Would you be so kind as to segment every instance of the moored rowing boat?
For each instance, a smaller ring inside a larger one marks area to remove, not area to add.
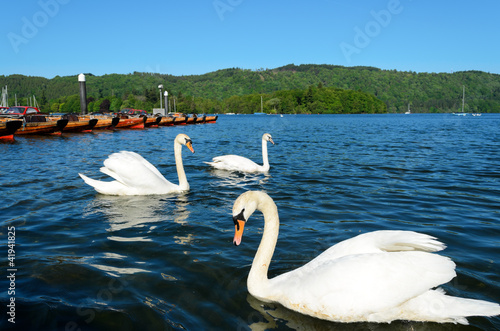
[[[119,117],[113,117],[102,115],[94,116],[96,115],[92,115],[87,117],[87,116],[84,118],[92,119],[96,119],[98,120],[96,124],[93,129],[95,130],[110,129],[114,129],[118,123],[119,123],[120,119]]]
[[[69,121],[64,130],[64,132],[91,132],[97,123],[99,121],[96,119],[92,119],[88,120],[70,121]]]
[[[13,139],[13,136],[16,131],[22,126],[23,122],[22,120],[8,120],[4,121],[0,121],[0,139]]]
[[[182,125],[187,124],[188,117],[184,116],[180,116],[178,117],[174,117],[174,125]]]
[[[36,116],[26,116],[24,120],[23,125],[14,133],[17,135],[22,135],[45,134],[61,134],[68,123],[68,119],[61,119],[53,121],[49,120],[44,116],[34,115]]]
[[[69,121],[64,129],[64,132],[91,132],[97,123],[99,119],[93,119],[89,118],[81,117],[75,114],[66,114],[60,117],[49,117],[50,120],[66,119]]]
[[[162,126],[173,126],[174,124],[174,118],[169,116],[164,116],[163,118],[162,116],[160,123],[157,125]]]
[[[158,117],[147,117],[146,122],[144,124],[145,127],[158,127],[159,123],[161,122],[162,118],[161,116],[156,116]]]
[[[205,119],[205,123],[216,123],[216,122],[218,118],[218,116],[217,115],[213,115],[211,116],[207,115]]]
[[[120,128],[122,129],[126,128],[131,129],[142,129],[144,128],[144,124],[147,119],[147,117],[143,117],[139,118],[120,118],[120,121],[117,123],[116,128]]]

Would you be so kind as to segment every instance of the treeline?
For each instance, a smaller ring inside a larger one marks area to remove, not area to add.
[[[185,113],[226,113],[230,112],[248,114],[262,111],[268,113],[327,113],[331,114],[350,113],[384,113],[388,111],[385,104],[372,95],[362,92],[324,87],[321,83],[316,86],[311,86],[303,91],[298,89],[278,91],[270,94],[252,94],[241,96],[234,96],[221,100],[202,98],[198,98],[180,93],[176,95],[169,95],[169,110]],[[123,99],[116,96],[105,97],[97,99],[92,96],[87,98],[88,112],[115,112],[125,108],[132,108],[149,110],[159,107],[159,94],[154,90],[146,90],[143,95],[134,95],[130,94]],[[78,93],[70,96],[59,98],[40,104],[43,111],[50,112],[80,112],[80,101]]]
[[[378,113],[387,113],[387,108],[386,104],[372,95],[362,92],[325,87],[320,82],[317,86],[311,86],[304,90],[297,89],[277,91],[270,94],[252,94],[244,96],[233,96],[223,101],[224,112],[236,112],[248,114],[261,111],[261,107],[265,113],[292,113],[296,114],[305,113],[332,114]]]
[[[157,86],[162,83],[169,92],[169,96],[176,97],[176,106],[186,110],[207,109],[216,111],[225,110],[232,112],[239,111],[235,109],[227,110],[229,105],[240,104],[242,109],[255,107],[253,95],[257,95],[260,110],[260,95],[280,99],[280,105],[274,105],[275,99],[266,108],[286,112],[320,112],[319,107],[330,102],[318,101],[325,96],[317,95],[316,108],[313,102],[290,102],[294,98],[278,94],[297,93],[288,91],[303,91],[313,87],[312,94],[320,85],[326,89],[348,90],[367,93],[374,96],[385,104],[388,112],[403,112],[411,105],[412,112],[453,112],[459,110],[462,104],[462,85],[466,90],[466,111],[475,112],[500,112],[500,75],[476,71],[448,73],[426,73],[404,72],[393,70],[382,70],[370,67],[348,67],[328,65],[303,65],[297,66],[292,64],[278,68],[251,70],[235,68],[220,70],[202,75],[180,76],[136,72],[124,75],[116,74],[97,76],[86,74],[87,84],[87,94],[92,100],[88,102],[92,109],[105,107],[108,101],[110,109],[126,104],[148,110],[159,106],[160,95]],[[9,86],[9,103],[14,104],[14,94],[19,99],[35,95],[39,103],[55,109],[57,103],[62,111],[70,108],[78,91],[77,76],[55,77],[51,79],[18,75],[0,76],[0,86]],[[241,105],[241,100],[253,100],[245,106]],[[330,111],[339,107],[332,107],[322,111]],[[351,111],[364,112],[361,109]]]

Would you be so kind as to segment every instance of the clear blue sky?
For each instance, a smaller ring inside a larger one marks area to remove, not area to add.
[[[99,75],[115,73],[150,72],[177,75],[202,74],[220,69],[237,67],[245,69],[274,68],[288,64],[329,64],[347,66],[367,66],[404,71],[429,72],[448,72],[466,70],[478,70],[500,74],[500,0],[471,1],[391,0],[318,0],[309,2],[294,0],[183,0],[179,1],[159,0],[130,1],[64,0],[15,0],[0,3],[2,33],[0,39],[0,75],[19,74],[48,77],[74,75],[84,72]]]

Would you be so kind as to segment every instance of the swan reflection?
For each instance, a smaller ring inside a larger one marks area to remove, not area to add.
[[[84,211],[84,217],[97,218],[104,220],[105,230],[107,234],[106,238],[108,241],[134,244],[147,242],[152,243],[156,240],[152,233],[157,232],[159,227],[165,226],[170,227],[182,226],[183,229],[189,229],[186,225],[191,212],[189,208],[190,202],[187,194],[160,196],[119,196],[97,195],[87,206]],[[141,261],[131,260],[127,250],[112,250],[93,256],[92,261],[89,265],[104,272],[113,277],[119,277],[124,274],[131,274],[147,272],[152,272]],[[185,233],[173,237],[173,242],[180,245],[190,245],[195,239],[195,234]],[[128,247],[122,245],[114,247]]]
[[[260,173],[244,173],[226,170],[215,169],[211,169],[210,174],[216,177],[221,180],[216,185],[222,186],[240,188],[245,188],[249,184],[253,184],[257,183],[261,185],[266,184],[269,180],[271,176],[268,172]]]
[[[168,197],[150,196],[112,196],[98,195],[87,208],[85,214],[91,214],[99,212],[104,214],[109,224],[108,232],[113,232],[125,229],[145,227],[149,225],[152,230],[155,226],[150,224],[165,221],[171,221],[180,224],[186,224],[190,214],[188,207],[189,201],[186,194]]]
[[[278,329],[284,325],[291,330],[319,330],[342,331],[381,330],[379,331],[391,330],[395,327],[401,330],[414,330],[414,324],[418,324],[418,322],[413,323],[406,321],[395,321],[390,324],[364,323],[334,323],[301,314],[288,309],[279,304],[273,303],[265,303],[248,294],[247,301],[251,307],[256,311],[247,316],[247,320],[243,320],[252,331],[261,331],[274,329]]]

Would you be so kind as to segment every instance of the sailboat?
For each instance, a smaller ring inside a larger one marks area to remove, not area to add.
[[[464,112],[465,96],[465,87],[463,84],[463,93],[462,104],[462,108],[461,112],[453,113],[453,115],[460,116],[465,116],[468,114]]]
[[[261,112],[255,112],[254,115],[265,115],[265,113],[263,111],[263,100],[261,95]]]
[[[407,114],[411,114],[410,105],[409,103],[408,106],[408,110],[404,113]]]

